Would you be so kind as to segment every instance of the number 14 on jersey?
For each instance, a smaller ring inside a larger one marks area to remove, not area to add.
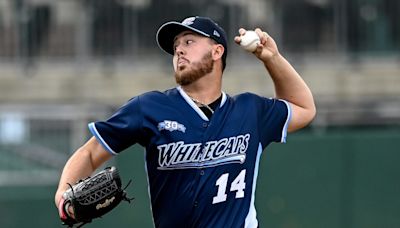
[[[212,204],[214,204],[226,201],[227,197],[227,189],[228,183],[229,173],[223,173],[217,180],[215,185],[218,187],[217,195],[214,198],[213,196],[213,200]],[[244,190],[246,186],[245,179],[246,170],[244,168],[239,174],[232,182],[230,186],[230,191],[232,192],[236,192],[235,198],[243,198],[244,196]]]

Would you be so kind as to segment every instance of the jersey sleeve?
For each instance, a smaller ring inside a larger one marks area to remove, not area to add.
[[[98,121],[87,124],[91,132],[107,151],[114,155],[115,155],[134,144],[143,141],[141,132],[142,127],[143,119],[140,107],[139,97],[133,98],[124,105],[117,110],[108,120],[104,121]]]
[[[287,130],[291,117],[291,111],[290,104],[285,100],[265,98],[261,98],[260,104],[261,106],[259,114],[260,127],[259,129],[262,141],[263,147],[267,146],[271,142],[279,142],[284,143],[286,142]]]

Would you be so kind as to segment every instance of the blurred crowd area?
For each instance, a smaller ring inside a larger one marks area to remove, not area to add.
[[[300,54],[348,54],[355,58],[365,55],[396,55],[400,49],[399,2],[395,0],[252,0],[195,0],[64,0],[0,0],[0,57],[5,61],[35,61],[39,58],[51,59],[58,58],[63,60],[78,61],[87,58],[139,58],[144,54],[148,55],[158,53],[154,38],[157,28],[164,22],[172,19],[179,20],[192,15],[203,15],[211,17],[220,23],[227,31],[229,37],[233,38],[239,27],[252,28],[261,27],[271,32],[286,52]]]
[[[54,183],[58,177],[56,174],[69,154],[89,136],[85,125],[90,121],[105,118],[131,97],[149,90],[162,90],[174,86],[171,57],[159,49],[155,40],[157,30],[164,22],[172,20],[180,21],[189,16],[200,15],[211,17],[226,29],[229,39],[228,65],[224,78],[224,90],[231,94],[248,90],[265,96],[274,96],[273,86],[262,65],[252,56],[241,49],[232,41],[240,27],[251,29],[258,27],[265,29],[277,42],[281,52],[293,64],[310,86],[316,99],[318,114],[310,128],[319,130],[339,126],[399,126],[400,119],[400,1],[396,0],[77,0],[0,0],[0,154],[0,168],[10,171],[4,175],[0,171],[0,185],[23,179],[27,182],[34,180],[20,170],[36,170],[42,175],[51,175],[46,178],[40,178],[43,182]],[[52,170],[56,173],[40,173],[42,169]]]

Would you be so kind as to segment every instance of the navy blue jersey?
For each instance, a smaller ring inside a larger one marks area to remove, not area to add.
[[[100,143],[112,154],[117,154],[137,142],[146,149],[146,164],[153,217],[156,227],[258,227],[254,203],[255,193],[260,157],[267,145],[272,142],[285,142],[287,128],[290,118],[290,106],[286,101],[264,98],[254,94],[246,93],[231,97],[223,93],[221,103],[209,120],[182,89],[178,87],[164,92],[149,92],[133,98],[123,106],[108,120],[88,124],[90,129]]]

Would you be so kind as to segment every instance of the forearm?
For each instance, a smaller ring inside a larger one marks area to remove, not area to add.
[[[90,175],[95,169],[92,164],[90,154],[86,149],[80,148],[72,155],[65,165],[60,179],[58,188],[55,197],[55,201],[56,205],[57,205],[63,193],[69,188],[68,183],[72,185],[76,183],[77,181],[86,177]]]
[[[70,158],[65,165],[62,173],[57,191],[55,197],[55,203],[58,203],[62,195],[69,187],[68,183],[72,185],[78,181],[89,176],[101,165],[106,161],[112,157],[112,155],[106,151],[98,141],[93,137],[89,141],[75,152]]]
[[[297,72],[285,58],[281,55],[277,54],[264,63],[264,64],[272,79],[274,84],[276,98],[287,100],[291,103],[300,107],[308,110],[315,111],[315,106],[312,94],[308,86]]]
[[[288,127],[288,132],[292,132],[302,128],[309,124],[314,118],[316,114],[316,109],[312,93],[307,85],[301,77],[286,59],[278,53],[267,60],[263,62],[273,81],[275,89],[276,98],[283,99],[291,103],[291,121]]]

